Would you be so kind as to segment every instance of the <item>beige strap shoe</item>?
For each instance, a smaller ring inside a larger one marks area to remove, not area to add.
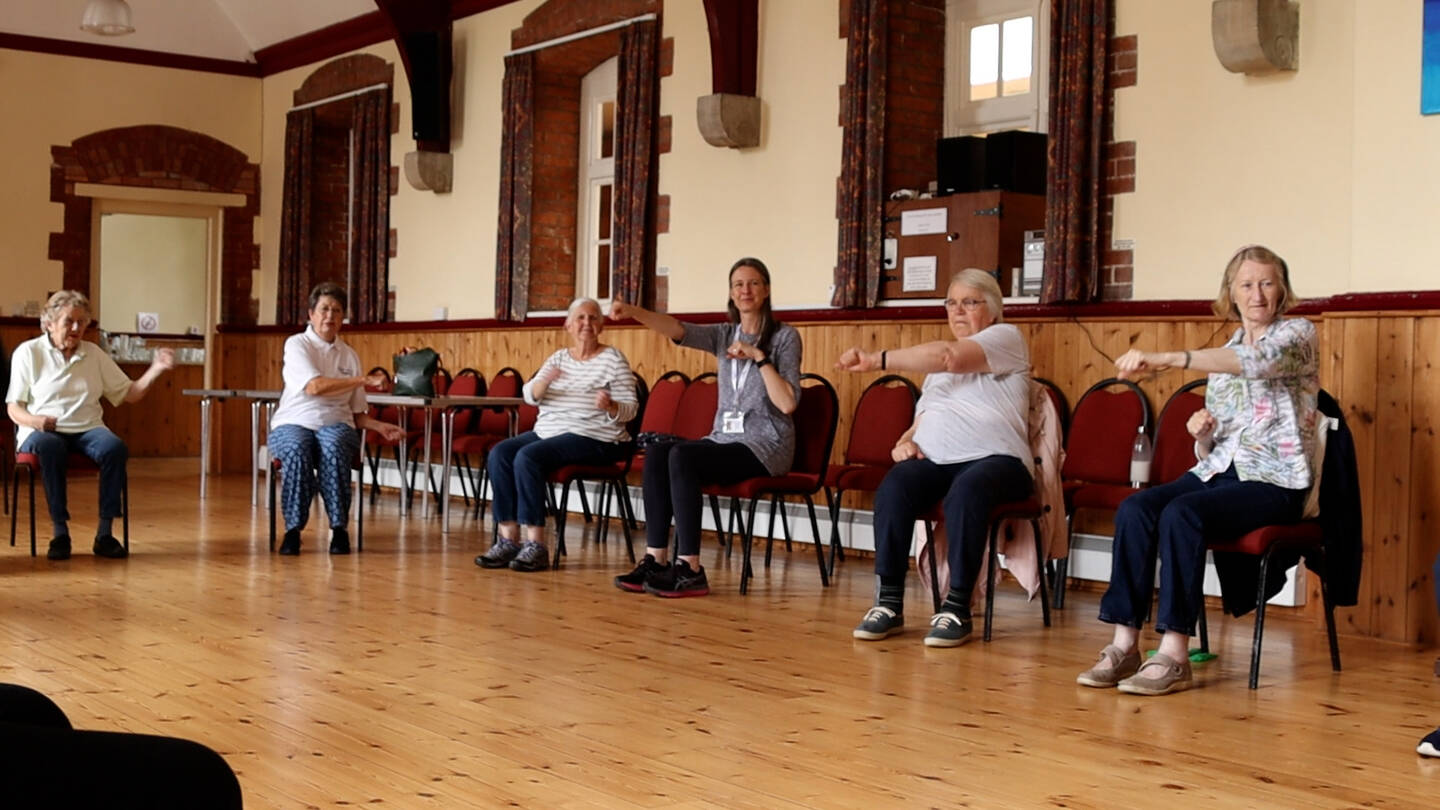
[[[1157,696],[1187,689],[1193,684],[1191,665],[1188,657],[1180,661],[1163,654],[1157,653],[1146,662],[1134,675],[1119,682],[1118,690],[1125,693],[1148,696]]]
[[[1077,676],[1076,682],[1081,685],[1098,688],[1113,688],[1122,680],[1132,675],[1139,669],[1141,660],[1139,652],[1134,650],[1127,653],[1117,646],[1112,644],[1104,646],[1100,654],[1100,658],[1096,665]]]

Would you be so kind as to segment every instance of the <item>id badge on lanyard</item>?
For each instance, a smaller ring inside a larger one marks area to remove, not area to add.
[[[754,363],[749,359],[742,361],[737,358],[731,358],[732,366],[731,373],[732,388],[736,393],[737,405],[739,391],[743,386]],[[745,413],[738,409],[724,411],[722,415],[721,429],[724,434],[740,434],[744,432],[744,425]],[[741,333],[737,324],[734,340],[739,341]]]

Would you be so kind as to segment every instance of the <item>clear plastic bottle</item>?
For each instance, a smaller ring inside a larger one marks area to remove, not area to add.
[[[1153,455],[1153,447],[1149,436],[1142,424],[1137,430],[1137,434],[1132,447],[1132,455],[1130,465],[1130,477],[1132,486],[1138,488],[1149,485]]]

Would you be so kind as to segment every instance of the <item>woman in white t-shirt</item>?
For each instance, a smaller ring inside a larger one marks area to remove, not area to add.
[[[967,642],[972,631],[970,600],[984,559],[989,513],[996,504],[1024,499],[1033,491],[1033,465],[1028,444],[1029,360],[1024,338],[1016,327],[1004,324],[1000,288],[991,273],[971,268],[953,276],[945,302],[948,323],[955,339],[889,351],[865,352],[853,347],[843,353],[835,367],[850,371],[898,370],[927,373],[913,422],[891,451],[896,463],[881,483],[875,498],[876,602],[853,632],[855,639],[879,640],[902,631],[904,586],[914,522],[940,502],[945,520],[949,555],[950,587],[939,612],[932,617],[924,645],[949,648]]]
[[[570,304],[564,326],[572,345],[551,355],[523,389],[524,400],[540,407],[534,429],[499,443],[491,451],[486,463],[497,530],[494,545],[474,561],[483,568],[503,568],[529,572],[547,569],[550,560],[543,539],[548,474],[566,465],[605,465],[625,458],[631,438],[626,425],[639,410],[634,376],[623,353],[599,341],[605,322],[597,301],[581,297]]]

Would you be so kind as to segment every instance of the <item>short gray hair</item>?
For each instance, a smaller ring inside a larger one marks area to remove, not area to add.
[[[85,294],[75,290],[60,290],[51,295],[42,311],[39,319],[42,329],[46,329],[52,323],[62,310],[77,307],[85,310],[87,314],[91,313],[90,301]]]
[[[988,271],[972,267],[960,270],[952,275],[950,285],[962,284],[980,291],[985,299],[989,310],[996,324],[1003,322],[1003,296],[999,285],[994,275]]]
[[[566,321],[571,320],[575,315],[580,307],[586,304],[592,305],[600,312],[603,318],[603,310],[600,306],[599,302],[592,298],[586,297],[580,297],[573,300],[569,305],[567,309]]]

